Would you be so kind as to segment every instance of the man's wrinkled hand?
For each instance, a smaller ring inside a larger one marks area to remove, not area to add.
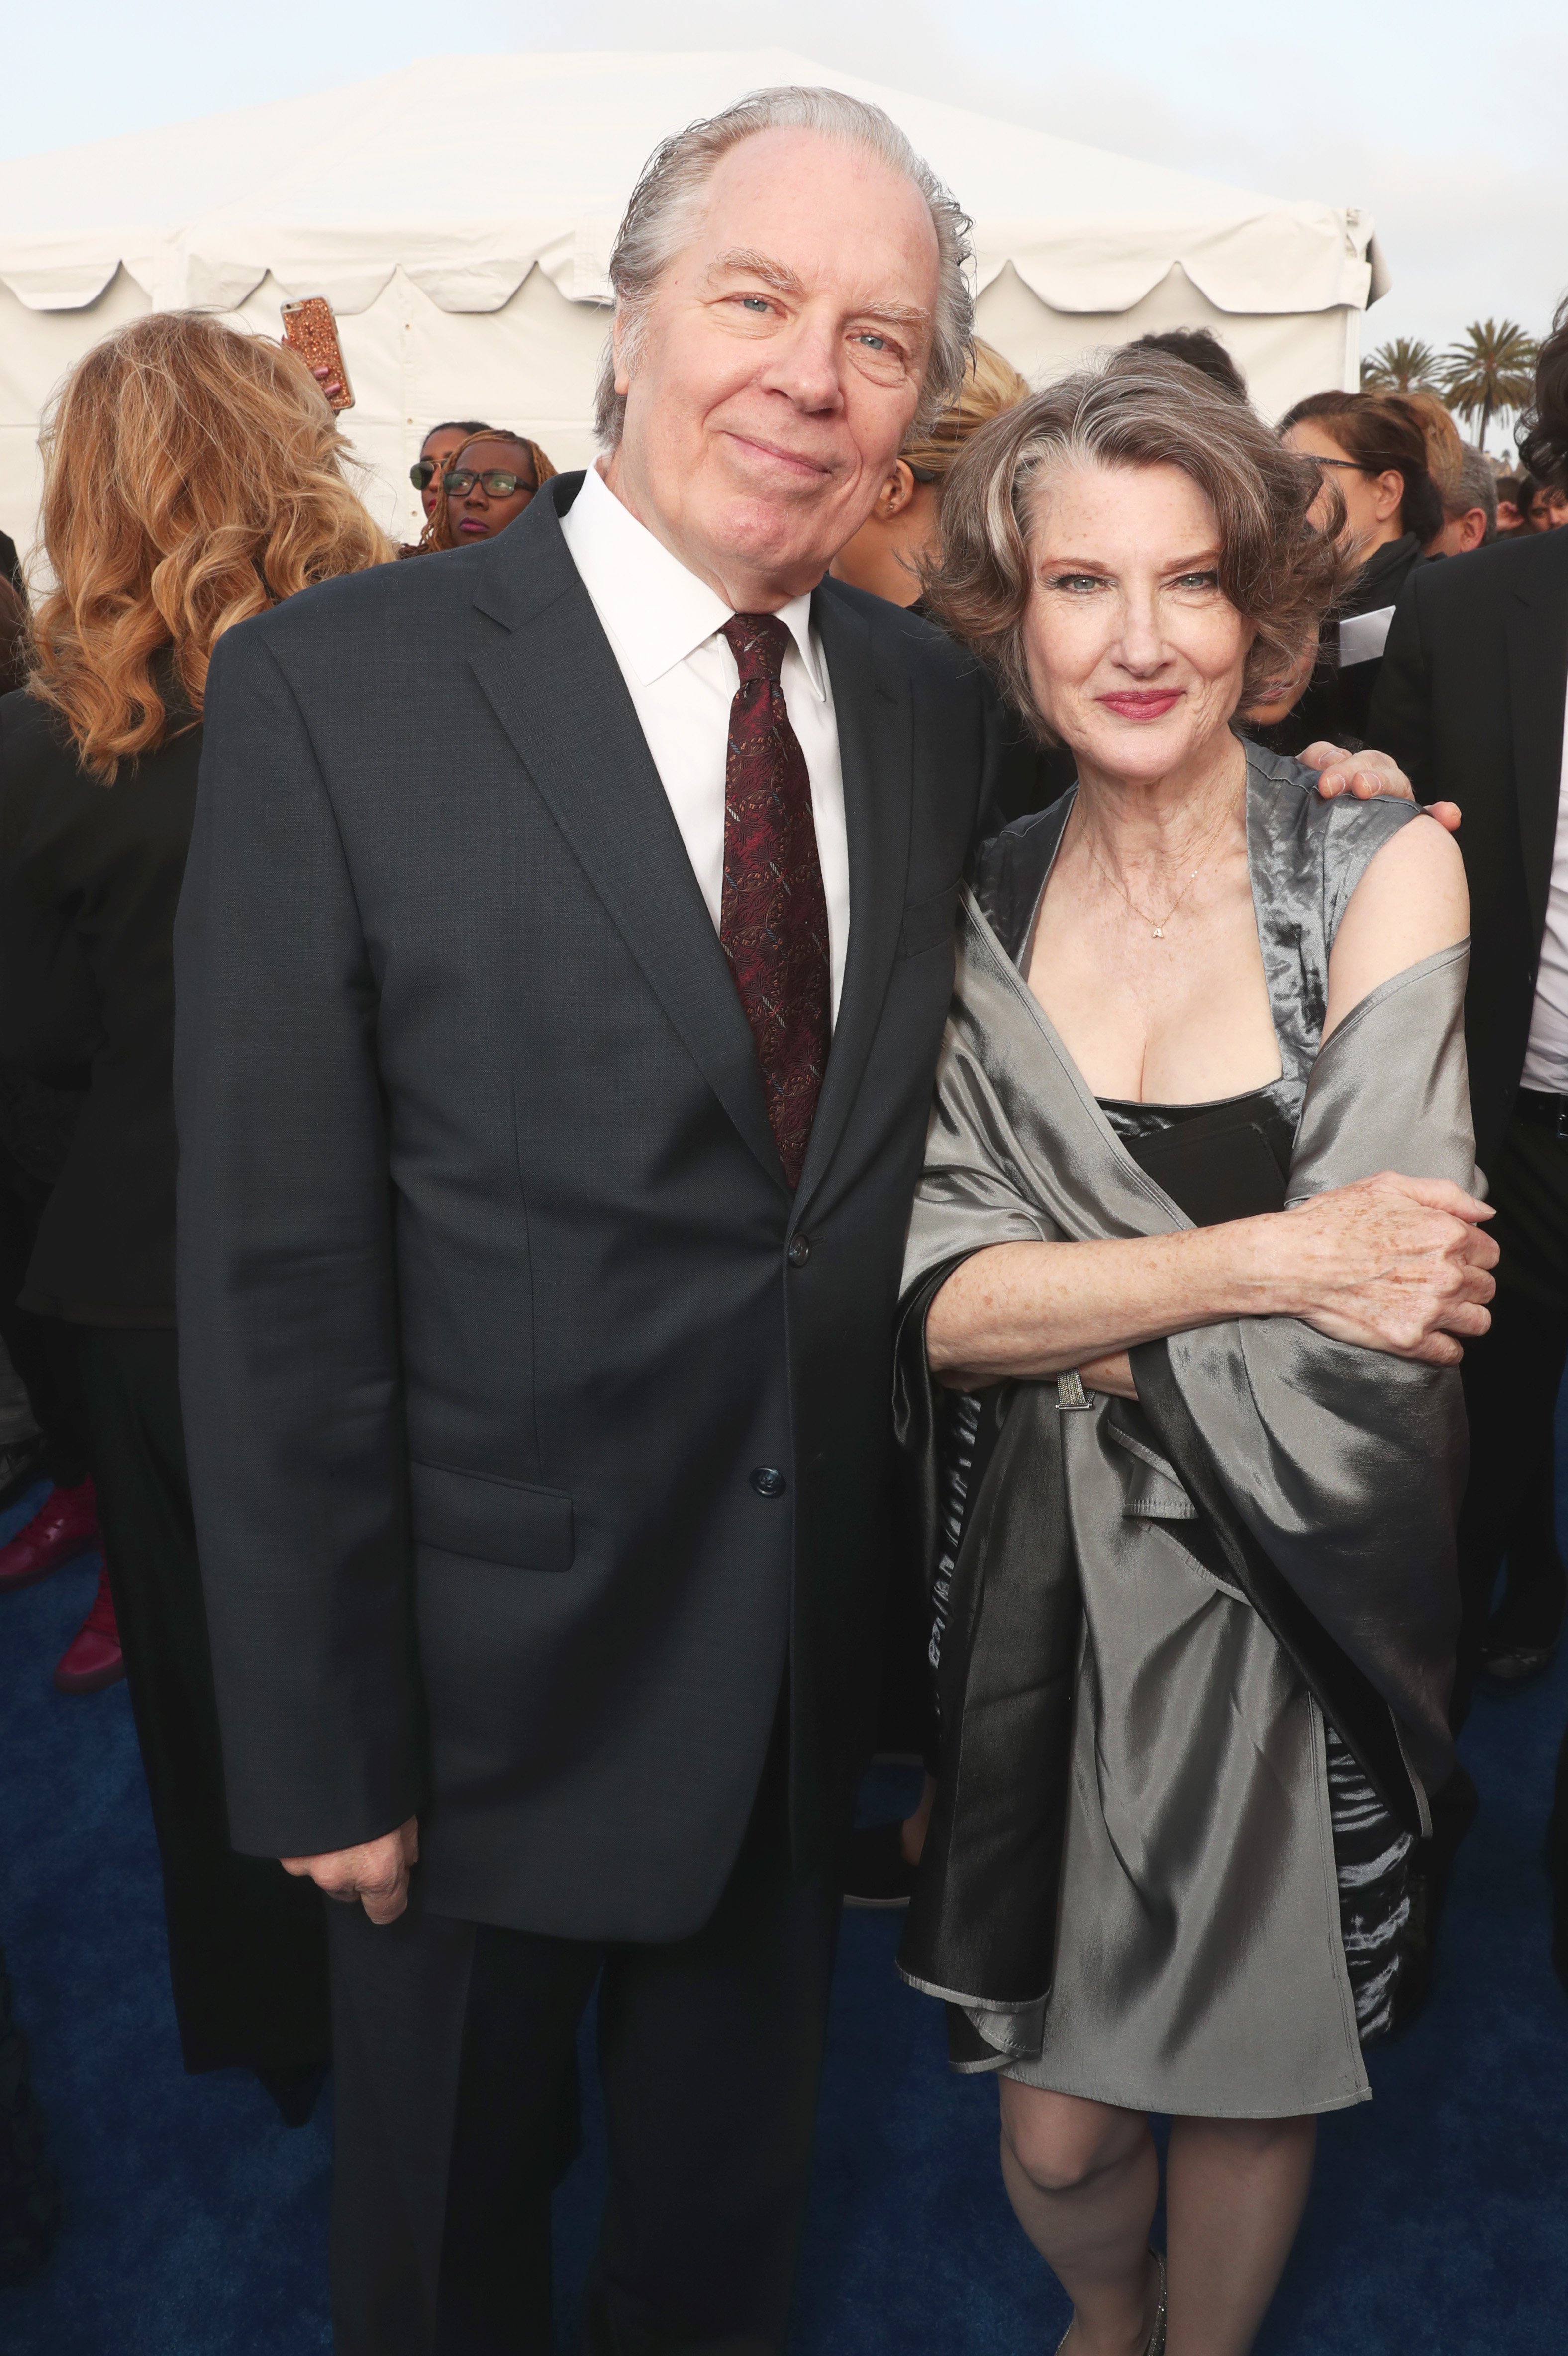
[[[410,1873],[419,1856],[417,1818],[411,1817],[400,1828],[368,1843],[339,1851],[281,1859],[285,1870],[295,1878],[311,1878],[327,1897],[344,1904],[361,1903],[371,1922],[388,1924],[403,1913],[407,1904]]]
[[[1357,799],[1384,798],[1414,800],[1412,783],[1391,755],[1369,748],[1354,755],[1322,739],[1306,747],[1300,756],[1305,766],[1320,771],[1317,788],[1321,798],[1335,799],[1348,791]],[[1458,806],[1447,801],[1426,805],[1428,814],[1453,834],[1459,830],[1461,814]]]

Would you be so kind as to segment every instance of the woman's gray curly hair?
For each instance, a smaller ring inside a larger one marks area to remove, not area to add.
[[[912,182],[929,207],[939,246],[940,273],[931,350],[912,432],[926,430],[955,397],[963,379],[973,341],[973,305],[968,280],[970,220],[895,123],[879,108],[827,87],[781,86],[755,91],[712,118],[696,122],[660,144],[643,169],[617,235],[608,270],[623,329],[622,358],[634,367],[641,326],[659,277],[693,234],[703,189],[722,158],[744,140],[774,129],[804,129],[872,154]],[[602,446],[613,449],[622,437],[626,402],[616,391],[614,346],[607,348],[596,391],[595,428]]]
[[[1322,481],[1316,462],[1291,450],[1251,408],[1179,359],[1133,346],[1057,380],[1009,409],[969,442],[946,480],[941,502],[941,550],[920,570],[924,596],[934,619],[986,661],[1008,701],[1044,743],[1054,742],[1029,679],[1026,624],[1035,583],[1030,543],[1052,477],[1062,469],[1085,465],[1130,469],[1171,466],[1187,475],[1209,500],[1219,526],[1219,585],[1254,633],[1245,665],[1240,709],[1266,704],[1283,690],[1358,570],[1358,554],[1337,545],[1345,510],[1337,488],[1329,490],[1322,529],[1309,516]]]

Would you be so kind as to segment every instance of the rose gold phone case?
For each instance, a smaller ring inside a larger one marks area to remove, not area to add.
[[[331,379],[340,381],[343,389],[339,396],[328,395],[331,408],[338,412],[354,406],[354,396],[343,357],[333,308],[326,297],[308,297],[281,305],[285,341],[313,370],[325,366]]]

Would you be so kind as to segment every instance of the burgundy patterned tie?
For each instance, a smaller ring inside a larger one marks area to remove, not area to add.
[[[831,973],[827,913],[806,762],[787,711],[779,676],[790,632],[775,615],[736,615],[723,628],[741,674],[730,714],[725,783],[725,822],[720,937],[757,1044],[771,1125],[789,1185],[797,1188],[817,1106],[830,1040]]]

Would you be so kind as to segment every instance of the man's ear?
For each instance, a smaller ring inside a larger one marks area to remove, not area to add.
[[[612,328],[612,352],[614,367],[614,388],[617,395],[624,400],[629,391],[629,376],[630,343],[629,324],[624,305],[618,304]]]

